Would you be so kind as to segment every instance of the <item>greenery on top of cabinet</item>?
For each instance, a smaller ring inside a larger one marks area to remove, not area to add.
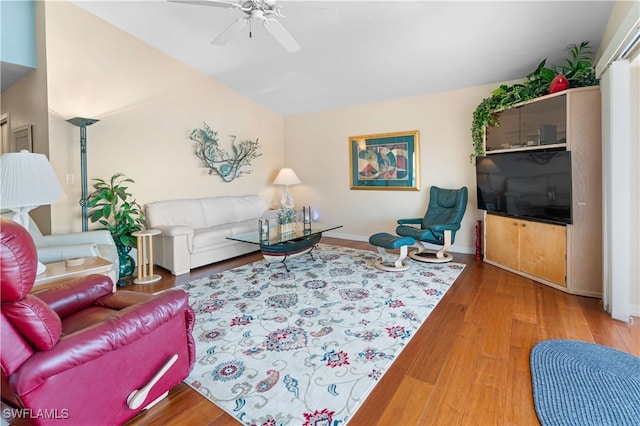
[[[493,91],[490,97],[483,99],[476,109],[473,114],[471,131],[473,143],[473,153],[469,156],[472,163],[477,156],[484,155],[483,139],[487,127],[494,127],[499,126],[497,113],[517,104],[548,94],[551,81],[559,74],[563,75],[568,81],[571,88],[599,85],[599,81],[595,75],[595,70],[592,60],[594,53],[587,40],[578,45],[574,44],[568,46],[566,50],[569,55],[564,65],[553,65],[549,67],[546,64],[546,58],[542,60],[534,71],[528,74],[524,82],[509,86],[501,85]]]

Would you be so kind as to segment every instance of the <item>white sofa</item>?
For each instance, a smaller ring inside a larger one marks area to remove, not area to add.
[[[159,235],[153,236],[153,249],[154,263],[170,271],[174,275],[180,275],[188,272],[194,268],[220,261],[251,252],[259,250],[258,245],[229,240],[225,237],[257,230],[258,220],[268,209],[266,202],[258,195],[246,195],[244,196],[223,196],[193,199],[182,199],[153,202],[146,205],[146,217],[149,228],[161,231]]]

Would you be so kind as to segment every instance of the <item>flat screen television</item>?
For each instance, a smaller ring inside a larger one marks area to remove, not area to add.
[[[477,197],[479,209],[517,217],[535,219],[564,224],[572,224],[571,152],[564,150],[551,150],[547,151],[523,151],[492,154],[476,158]]]

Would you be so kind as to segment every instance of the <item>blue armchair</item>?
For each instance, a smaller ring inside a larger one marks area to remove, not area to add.
[[[460,229],[460,225],[466,209],[468,198],[468,191],[466,187],[458,189],[444,189],[432,185],[430,192],[430,198],[427,212],[423,218],[400,219],[396,222],[400,225],[396,229],[396,233],[401,236],[414,237],[419,249],[408,255],[415,260],[426,262],[442,263],[451,261],[453,257],[446,252],[454,242],[456,231]],[[442,246],[438,251],[429,250],[425,244],[426,243]]]

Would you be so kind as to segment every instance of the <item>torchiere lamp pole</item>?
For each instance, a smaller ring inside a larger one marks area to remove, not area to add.
[[[88,195],[87,172],[87,152],[86,127],[87,127],[99,121],[100,120],[80,117],[76,117],[66,121],[80,128],[80,142],[81,164],[81,198],[79,202],[82,210],[82,232],[88,231]]]

